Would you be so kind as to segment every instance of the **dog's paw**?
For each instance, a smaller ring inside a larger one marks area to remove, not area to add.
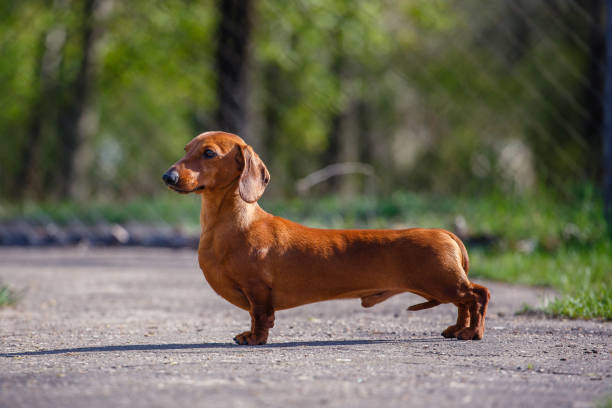
[[[457,333],[463,328],[459,327],[455,326],[457,325],[454,325],[450,326],[441,333],[442,336],[446,338],[455,338],[457,337]]]
[[[477,330],[471,327],[467,327],[457,332],[456,336],[458,340],[481,340],[483,336],[483,333],[481,333]]]
[[[265,337],[259,337],[249,331],[247,331],[242,333],[235,336],[233,340],[239,345],[261,345],[266,344],[267,340],[267,336]]]

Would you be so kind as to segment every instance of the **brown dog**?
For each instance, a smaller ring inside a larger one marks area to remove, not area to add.
[[[373,230],[330,230],[309,228],[265,212],[257,203],[270,180],[269,172],[256,153],[238,136],[223,132],[207,132],[195,137],[185,148],[186,154],[162,176],[169,188],[182,193],[196,192],[202,196],[200,220],[202,230],[198,253],[200,266],[207,280],[215,292],[236,306],[249,311],[251,318],[251,329],[233,338],[239,344],[257,345],[266,343],[269,329],[273,327],[275,311],[324,300],[347,298],[361,298],[361,306],[370,307],[400,293],[411,292],[426,298],[427,302],[412,306],[408,310],[419,310],[445,303],[454,303],[458,308],[457,322],[445,330],[441,335],[465,340],[482,338],[489,295],[487,288],[468,282],[468,255],[462,242],[452,233],[439,229]]]

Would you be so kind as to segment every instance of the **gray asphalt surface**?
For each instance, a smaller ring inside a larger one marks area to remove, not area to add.
[[[425,407],[458,406],[501,407],[592,407],[612,392],[612,324],[608,322],[560,320],[514,315],[523,303],[537,304],[550,292],[483,281],[493,292],[483,341],[446,340],[438,334],[456,319],[455,307],[444,305],[421,312],[407,312],[405,307],[422,300],[410,294],[397,296],[371,309],[362,309],[358,300],[324,302],[277,313],[268,345],[251,347],[233,345],[232,336],[249,328],[249,316],[217,296],[208,286],[198,268],[195,251],[127,249],[67,249],[32,250],[0,248],[0,281],[25,291],[17,307],[0,309],[0,407],[121,407],[180,406],[251,407],[273,406],[294,407],[377,407],[400,406]]]

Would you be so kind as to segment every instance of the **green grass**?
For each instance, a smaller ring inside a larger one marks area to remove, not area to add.
[[[17,302],[18,298],[18,294],[13,290],[7,286],[6,285],[0,284],[0,307],[9,306],[13,305]]]
[[[549,314],[577,318],[599,318],[612,319],[612,241],[602,215],[603,211],[599,193],[590,186],[576,191],[570,199],[553,198],[549,195],[513,196],[493,194],[477,197],[450,197],[400,192],[384,198],[363,197],[351,200],[335,197],[277,200],[264,198],[260,203],[267,211],[314,227],[343,228],[375,228],[438,227],[455,230],[458,219],[464,219],[471,234],[486,234],[497,237],[496,244],[487,248],[468,248],[471,258],[471,275],[514,283],[549,286],[557,290],[562,296],[548,303],[544,310]],[[94,223],[100,221],[123,223],[130,221],[158,224],[177,224],[197,228],[199,216],[200,204],[198,197],[179,195],[169,192],[155,199],[143,199],[127,202],[63,203],[12,205],[0,205],[0,220],[15,217],[42,221]]]
[[[608,320],[612,320],[612,290],[609,285],[606,289],[593,290],[587,289],[582,293],[574,295],[565,295],[559,299],[555,299],[546,306],[546,310],[554,316],[567,316],[571,318],[603,318]]]
[[[612,394],[610,394],[601,399],[601,401],[597,403],[596,407],[599,408],[612,408]]]
[[[609,240],[590,246],[563,245],[553,251],[538,250],[531,254],[527,254],[510,251],[471,251],[472,275],[491,279],[531,285],[549,286],[557,290],[562,296],[546,303],[543,310],[552,315],[574,318],[597,318],[612,319],[612,246]]]
[[[180,224],[197,225],[199,218],[200,203],[195,196],[185,196],[174,193],[165,193],[154,199],[141,198],[124,202],[118,201],[102,201],[82,203],[70,201],[45,203],[27,202],[19,205],[15,204],[0,203],[0,219],[22,218],[23,219],[44,222],[54,222],[61,225],[77,221],[87,224],[91,224],[102,221],[113,223],[124,223],[132,221],[154,224]]]
[[[535,239],[539,245],[549,250],[554,249],[562,243],[591,244],[598,242],[606,233],[602,215],[602,206],[598,194],[587,187],[570,200],[564,201],[542,195],[534,196],[509,196],[494,194],[478,197],[450,197],[398,192],[384,198],[362,197],[355,199],[344,199],[334,196],[318,198],[279,200],[263,198],[260,202],[265,209],[275,214],[313,226],[337,228],[422,226],[427,227],[451,227],[457,216],[463,216],[472,232],[483,232],[500,235],[511,244],[527,239]],[[51,221],[63,224],[77,220],[84,223],[102,221],[122,223],[130,221],[198,225],[200,202],[196,196],[165,192],[155,199],[143,198],[124,202],[104,201],[82,203],[70,202],[34,203],[30,202],[19,205],[0,202],[0,219],[19,218],[42,221]]]

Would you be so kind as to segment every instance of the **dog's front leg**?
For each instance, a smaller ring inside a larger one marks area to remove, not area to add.
[[[241,333],[234,337],[234,341],[240,345],[260,345],[266,343],[268,336],[269,329],[274,326],[274,311],[271,300],[270,288],[263,283],[259,282],[251,282],[248,289],[243,290],[250,304],[251,330]]]

